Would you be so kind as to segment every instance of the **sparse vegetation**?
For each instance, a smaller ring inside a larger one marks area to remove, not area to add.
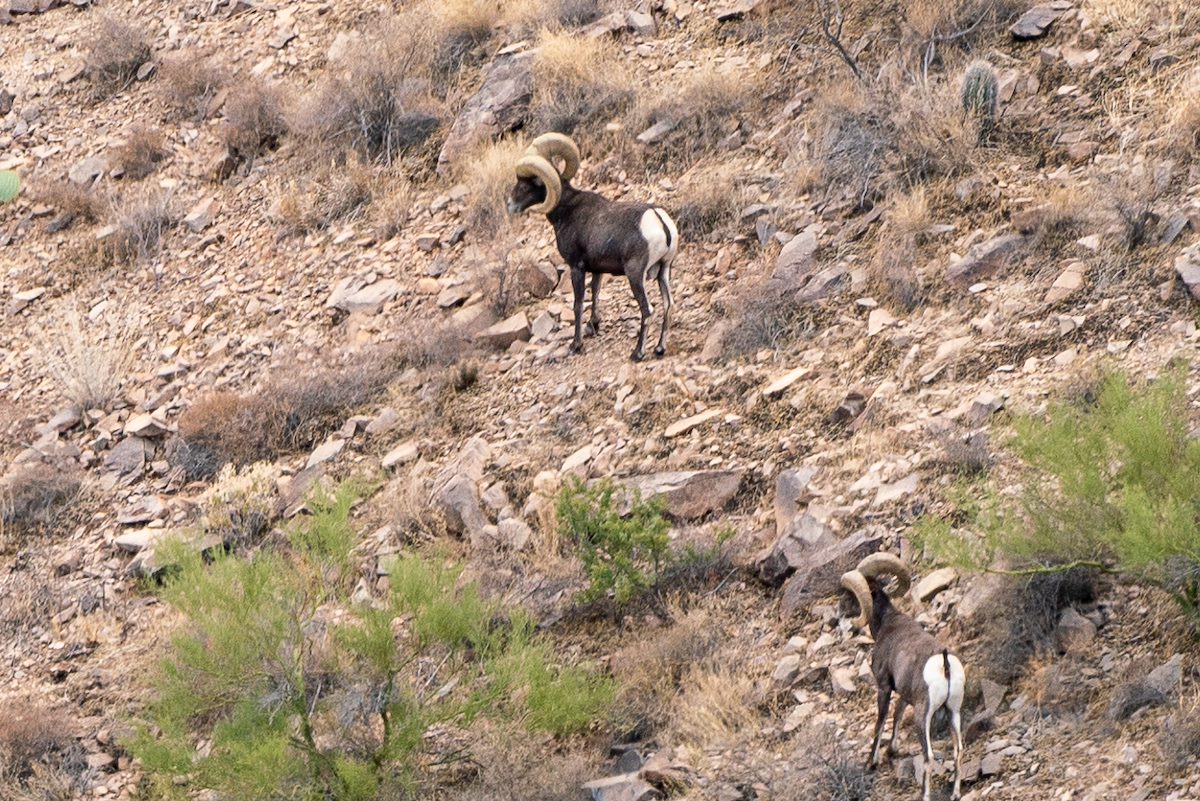
[[[673,130],[656,146],[655,157],[676,168],[685,167],[720,151],[723,142],[740,130],[743,116],[752,110],[760,98],[760,76],[755,73],[744,73],[707,66],[688,72],[677,87],[639,97],[631,113],[632,126],[639,132],[661,122],[673,124]]]
[[[509,220],[506,207],[507,198],[515,180],[513,166],[523,153],[525,145],[515,140],[502,140],[496,143],[486,145],[467,161],[464,178],[468,191],[466,221],[480,238],[495,235]]]
[[[978,118],[985,130],[994,124],[997,113],[998,81],[994,70],[988,62],[976,61],[969,65],[964,73],[961,91],[961,98],[964,111]]]
[[[1170,768],[1177,771],[1183,769],[1200,754],[1200,701],[1194,698],[1189,702],[1185,702],[1171,715],[1167,718],[1159,737],[1159,745]]]
[[[143,125],[133,125],[126,135],[124,140],[113,152],[113,162],[122,174],[123,178],[139,180],[150,175],[169,154],[161,132]]]
[[[86,44],[85,66],[89,77],[97,94],[111,94],[125,88],[136,78],[139,68],[150,60],[152,53],[149,41],[141,28],[127,21],[110,16],[100,16]]]
[[[864,769],[860,755],[850,751],[832,726],[826,725],[805,730],[792,758],[782,760],[770,783],[772,798],[787,799],[813,798],[828,801],[870,801],[876,774]]]
[[[23,540],[35,534],[50,531],[79,495],[82,487],[82,478],[75,470],[43,463],[35,463],[15,469],[0,483],[0,546],[7,540]]]
[[[196,51],[186,51],[164,58],[159,70],[158,82],[163,98],[176,113],[185,118],[197,121],[206,119],[215,112],[213,105],[219,93],[229,80],[228,72],[213,59],[205,57]]]
[[[464,69],[475,64],[481,57],[483,44],[491,38],[493,26],[501,19],[501,5],[493,0],[451,0],[436,4],[433,24],[432,72],[435,86],[443,93],[447,92],[459,78]]]
[[[363,215],[377,193],[387,180],[368,164],[362,163],[354,155],[347,160],[319,163],[301,179],[292,180],[280,197],[277,206],[279,218],[289,232],[299,235],[324,229],[336,222],[353,219]]]
[[[703,163],[694,168],[681,179],[676,192],[670,202],[673,216],[679,228],[680,236],[693,241],[714,240],[736,233],[739,213],[746,204],[746,190],[737,185],[734,172],[714,164]]]
[[[285,116],[281,90],[276,85],[267,83],[260,79],[252,79],[239,84],[237,91],[231,94],[224,107],[224,123],[221,133],[222,140],[232,155],[239,160],[250,161],[265,152],[276,148],[288,129]]]
[[[619,114],[633,99],[622,64],[614,47],[606,41],[564,33],[544,32],[539,40],[536,60],[534,64],[534,94],[531,104],[529,125],[534,132],[554,131],[571,134]]]
[[[880,234],[869,277],[870,287],[873,297],[899,310],[910,313],[924,301],[925,290],[915,267],[919,251],[931,222],[926,189],[919,187],[910,193],[898,196],[893,203],[884,229]]]
[[[82,747],[69,735],[69,721],[61,711],[46,708],[28,701],[9,702],[0,713],[0,794],[10,801],[72,801],[83,789],[80,781],[87,769]]]
[[[36,193],[37,201],[53,208],[58,216],[59,224],[63,229],[75,221],[90,223],[100,220],[107,208],[104,199],[96,189],[89,187],[82,187],[65,180],[56,180],[40,186]]]
[[[223,556],[210,563],[183,551],[171,557],[182,567],[163,587],[163,595],[187,620],[154,682],[156,693],[146,724],[129,745],[145,767],[151,798],[183,798],[188,790],[171,779],[186,768],[193,785],[248,800],[276,798],[280,792],[345,801],[363,801],[426,781],[424,756],[452,763],[464,757],[457,749],[438,754],[438,740],[426,736],[433,727],[465,727],[478,717],[518,717],[533,729],[566,736],[591,724],[609,701],[608,681],[580,668],[556,665],[549,650],[520,612],[506,616],[473,585],[458,582],[458,569],[411,555],[401,555],[389,565],[389,590],[372,605],[347,599],[354,582],[354,535],[348,513],[357,493],[339,491],[332,499],[314,504],[314,516],[293,526],[288,547],[247,557]],[[212,749],[196,750],[197,735],[212,739]],[[334,617],[327,611],[336,603],[342,611]]]
[[[105,263],[129,265],[154,260],[162,250],[164,237],[178,220],[173,195],[166,190],[150,189],[132,195],[115,197],[111,200],[108,222],[111,229],[99,243],[100,257]]]
[[[795,298],[795,291],[786,291],[767,282],[748,285],[736,294],[728,314],[733,321],[722,337],[722,349],[729,356],[749,356],[763,349],[782,349],[789,343],[812,336],[818,331],[827,314],[821,304],[802,304]]]
[[[127,320],[105,317],[85,323],[77,307],[69,304],[56,314],[40,345],[40,354],[63,399],[81,410],[108,409],[119,396],[120,389],[134,363],[134,338]]]

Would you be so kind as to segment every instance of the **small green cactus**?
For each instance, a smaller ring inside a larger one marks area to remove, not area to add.
[[[994,69],[987,61],[977,61],[970,64],[964,73],[961,98],[964,111],[975,116],[986,126],[990,126],[995,120],[997,112],[998,80]]]
[[[6,203],[16,198],[20,191],[20,183],[18,173],[12,170],[0,170],[0,203]]]

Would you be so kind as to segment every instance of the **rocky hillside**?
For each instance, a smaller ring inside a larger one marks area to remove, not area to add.
[[[525,717],[438,720],[416,736],[411,772],[356,796],[346,778],[324,797],[575,798],[618,799],[917,798],[920,762],[913,728],[876,773],[863,772],[875,711],[869,637],[849,626],[836,579],[869,552],[888,548],[914,563],[914,591],[902,605],[967,663],[965,798],[1198,799],[1200,731],[1194,626],[1167,592],[1113,567],[1015,577],[950,566],[918,537],[935,520],[971,533],[973,502],[1018,497],[1032,475],[1008,444],[1013,420],[1093,395],[1106,371],[1152,380],[1176,366],[1192,438],[1199,420],[1200,12],[1178,0],[871,2],[536,0],[413,2],[217,0],[0,0],[0,168],[19,172],[22,193],[0,209],[0,798],[232,798],[201,765],[222,752],[216,712],[188,719],[192,762],[159,767],[144,739],[171,735],[151,703],[164,690],[159,665],[198,624],[171,578],[191,556],[292,560],[338,486],[357,488],[343,512],[353,547],[307,626],[382,608],[397,631],[421,613],[387,606],[407,555],[455,563],[505,619],[527,610],[558,676],[578,668],[612,691],[605,711],[569,730]],[[680,225],[670,346],[665,358],[631,362],[638,311],[623,278],[603,283],[600,332],[572,355],[572,296],[545,217],[504,214],[514,163],[533,134],[569,130],[584,152],[576,186],[665,207]],[[576,480],[615,480],[619,506],[640,508],[623,487],[661,502],[675,559],[634,596],[588,595],[587,557],[559,516]],[[456,694],[454,643],[432,646],[415,684]],[[358,753],[309,738],[310,754]],[[932,797],[950,797],[944,772]]]

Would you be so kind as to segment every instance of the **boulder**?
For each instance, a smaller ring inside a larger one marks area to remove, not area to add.
[[[965,257],[948,267],[946,277],[949,282],[963,288],[970,286],[997,273],[1014,257],[1022,250],[1026,242],[1026,237],[1019,234],[1008,234],[974,245],[970,249]]]
[[[1058,651],[1062,653],[1087,647],[1095,638],[1097,634],[1097,628],[1094,623],[1081,615],[1072,607],[1068,607],[1062,612],[1055,631],[1055,639]]]
[[[916,585],[913,591],[914,596],[921,602],[927,602],[944,590],[950,587],[957,578],[956,569],[947,567],[934,570],[923,577]]]
[[[586,792],[593,801],[649,801],[660,797],[658,791],[650,784],[640,778],[637,773],[628,773],[588,782],[582,785],[582,789]]]
[[[618,483],[631,490],[639,492],[642,498],[660,497],[663,501],[666,514],[679,520],[692,520],[721,509],[735,496],[740,486],[744,471],[740,469],[725,470],[666,472],[619,479]]]
[[[494,324],[476,334],[476,338],[485,344],[497,349],[504,349],[518,341],[528,341],[532,334],[531,328],[527,317],[523,311],[518,313],[504,320]]]
[[[499,54],[487,69],[479,89],[465,104],[451,126],[438,157],[437,172],[445,176],[480,141],[494,138],[515,129],[524,121],[533,92],[533,65],[537,50]]]
[[[817,472],[817,468],[792,468],[782,471],[776,480],[774,503],[774,510],[777,535],[783,535],[800,515],[802,510],[807,504],[811,497],[807,490],[809,484]]]
[[[775,267],[770,278],[770,283],[782,291],[798,289],[804,280],[813,274],[816,266],[816,253],[819,247],[818,237],[814,229],[809,227],[786,243],[777,258]]]
[[[785,581],[781,602],[781,614],[785,619],[793,616],[814,599],[834,595],[840,591],[840,575],[854,568],[866,556],[877,551],[883,543],[884,535],[882,530],[862,529],[841,540],[819,549],[807,555],[802,565]]]
[[[145,464],[147,456],[147,442],[140,437],[130,436],[124,439],[108,452],[104,460],[105,467],[116,472],[122,476],[141,471]]]
[[[476,436],[467,442],[457,456],[441,470],[435,478],[429,501],[442,515],[449,531],[454,534],[468,537],[473,543],[480,539],[483,528],[490,524],[483,510],[478,486],[483,474],[484,468],[490,456],[490,446],[480,437]]]
[[[1074,6],[1066,0],[1054,0],[1050,2],[1034,6],[1027,11],[1014,23],[1010,27],[1010,33],[1015,39],[1025,40],[1039,38],[1045,35],[1052,24]]]
[[[1175,261],[1174,266],[1177,273],[1191,295],[1195,300],[1200,301],[1200,245],[1187,248]]]
[[[778,585],[787,577],[805,566],[813,553],[837,542],[835,537],[829,528],[812,515],[805,513],[793,521],[785,531],[768,550],[761,554],[755,561],[755,571],[761,580],[771,585]]]

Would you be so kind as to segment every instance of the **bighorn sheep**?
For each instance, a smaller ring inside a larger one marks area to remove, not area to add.
[[[872,746],[867,764],[868,769],[875,769],[881,736],[893,690],[899,694],[888,751],[893,756],[897,753],[895,745],[899,725],[907,706],[912,705],[924,762],[922,784],[924,801],[929,801],[933,752],[930,741],[931,724],[935,713],[944,708],[949,716],[953,744],[954,774],[953,799],[960,798],[960,769],[962,742],[960,710],[964,691],[965,671],[960,661],[914,620],[894,607],[890,597],[904,594],[910,585],[910,571],[903,561],[891,554],[881,552],[865,557],[855,569],[841,576],[841,584],[857,601],[860,613],[852,625],[861,628],[867,625],[875,642],[871,666],[878,690],[878,707]],[[885,587],[886,576],[895,576],[896,586],[890,594]]]
[[[582,352],[582,319],[586,274],[591,274],[592,304],[588,335],[597,333],[600,325],[598,298],[603,274],[626,276],[640,309],[641,318],[637,344],[631,358],[642,361],[648,324],[653,311],[645,286],[646,279],[657,280],[665,312],[655,355],[661,357],[665,353],[671,313],[670,268],[678,250],[679,237],[676,225],[663,209],[647,204],[610,201],[596,193],[574,188],[569,181],[576,174],[580,161],[579,149],[572,139],[558,132],[537,136],[515,166],[517,180],[506,206],[512,215],[527,211],[546,214],[555,231],[557,247],[570,270],[574,299],[575,326],[572,352]],[[552,161],[561,157],[564,166],[560,171]]]

